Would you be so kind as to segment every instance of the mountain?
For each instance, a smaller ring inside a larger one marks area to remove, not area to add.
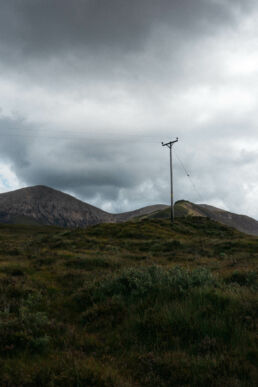
[[[134,217],[145,215],[168,207],[164,205],[149,206],[135,211],[128,212],[121,214],[111,214],[62,192],[45,186],[37,185],[39,186],[29,187],[6,193],[0,194],[0,223],[40,225],[53,225],[65,227],[84,227],[95,224],[108,222],[113,223],[126,221]]]
[[[170,215],[170,206],[160,204],[149,206],[132,211],[118,214],[111,214],[62,192],[45,186],[37,185],[39,186],[29,187],[6,193],[0,194],[0,223],[39,225],[52,225],[64,227],[84,227],[101,223],[115,223],[122,222],[134,219],[153,218],[168,218]],[[195,204],[188,201],[180,200],[175,205],[175,217],[182,217],[190,216],[197,217],[206,217],[234,228],[245,233],[253,235],[258,235],[258,221],[247,216],[235,214],[215,207],[203,204]]]
[[[206,217],[231,227],[235,228],[240,231],[252,235],[258,235],[258,221],[250,217],[229,212],[209,205],[203,204],[195,204],[188,201],[181,200],[175,203],[175,217],[184,217],[188,216],[197,217]],[[169,208],[147,215],[150,218],[167,218],[170,216],[170,212]]]
[[[6,193],[0,195],[0,221],[3,223],[33,223],[49,225],[56,225],[66,227],[83,227],[83,226],[112,221],[111,215],[95,207],[81,201],[61,192],[48,187],[40,186],[29,187]]]

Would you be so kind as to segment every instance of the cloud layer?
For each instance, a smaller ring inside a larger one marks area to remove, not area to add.
[[[176,145],[174,161],[176,198],[209,203],[234,211],[248,214],[258,218],[256,202],[258,191],[258,150],[257,110],[258,75],[257,24],[258,8],[253,1],[193,0],[131,0],[77,0],[73,2],[66,0],[1,0],[0,31],[0,163],[0,186],[3,191],[26,185],[45,184],[74,194],[82,199],[110,211],[120,211],[169,200],[168,152],[159,144],[178,135],[180,142]],[[180,159],[191,175],[191,180],[185,175]]]

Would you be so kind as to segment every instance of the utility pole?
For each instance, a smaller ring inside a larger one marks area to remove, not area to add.
[[[174,144],[174,143],[178,142],[178,138],[176,138],[176,140],[168,142],[169,143],[163,143],[162,141],[162,146],[167,146],[170,150],[170,175],[171,193],[171,222],[173,225],[174,219],[174,207],[173,190],[173,176],[172,159],[172,148]]]

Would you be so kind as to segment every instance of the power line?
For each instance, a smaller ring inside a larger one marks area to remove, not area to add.
[[[89,128],[85,130],[72,130],[56,129],[55,132],[57,134],[62,134],[60,135],[66,134],[71,135],[69,134],[75,135],[73,134],[84,135],[90,135],[90,136],[98,134],[100,135],[113,136],[118,136],[121,134],[117,131],[111,131],[99,132],[95,129],[91,128]],[[43,130],[36,130],[35,128],[31,127],[22,127],[22,129],[18,129],[14,127],[8,127],[8,132],[11,131],[18,132],[23,131],[32,132],[33,136],[35,134],[44,134],[48,132],[53,132],[53,130],[49,128],[45,128],[42,126],[40,127],[45,129]],[[159,135],[155,134],[133,133],[126,133],[127,138],[128,137],[143,138],[141,137],[148,138],[154,138],[158,139]],[[143,128],[137,128],[138,132],[143,130]],[[4,130],[0,130],[1,133]],[[23,135],[23,133],[20,134]]]
[[[94,142],[98,141],[97,137],[101,136],[102,140],[105,141],[120,142],[122,138],[126,137],[128,142],[137,142],[140,140],[144,143],[158,143],[158,139],[157,136],[154,136],[131,134],[126,133],[123,137],[117,133],[113,132],[113,133],[109,132],[105,133],[86,133],[82,131],[71,132],[65,131],[60,131],[56,132],[55,131],[56,135],[50,135],[45,132],[34,131],[33,133],[24,133],[18,132],[12,129],[13,133],[10,133],[10,127],[7,132],[0,129],[0,135],[6,137],[19,137],[34,138],[61,139],[73,140],[76,139],[83,139]],[[26,129],[22,130],[27,130],[32,132],[34,130]],[[116,137],[111,140],[110,137]],[[72,134],[68,137],[67,134]],[[157,138],[157,140],[153,139]]]
[[[189,170],[188,172],[182,161],[179,157],[175,151],[175,155],[181,166],[186,174],[187,178],[188,177],[191,184],[193,188],[197,194],[201,202],[202,201],[203,201],[202,197],[200,193],[197,188],[192,179]]]

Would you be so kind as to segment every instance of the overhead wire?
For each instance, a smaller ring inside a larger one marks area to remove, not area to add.
[[[189,171],[186,168],[184,164],[180,158],[174,150],[174,153],[177,159],[185,173],[189,180],[193,188],[197,194],[198,198],[199,196],[200,201],[203,201],[202,197],[193,180],[191,176]]]
[[[94,142],[99,141],[97,136],[101,136],[102,141],[119,142],[123,139],[125,139],[130,142],[136,142],[140,140],[146,143],[159,143],[158,137],[154,135],[134,134],[130,134],[122,135],[116,132],[96,133],[88,133],[84,131],[73,131],[73,132],[57,130],[54,135],[48,134],[50,130],[38,131],[28,128],[23,128],[22,131],[27,131],[27,133],[23,133],[14,128],[8,128],[8,132],[0,129],[1,136],[10,137],[17,137],[37,138],[65,139],[71,140],[78,139],[83,139]],[[109,137],[113,137],[112,139]],[[157,138],[156,140],[153,139]]]

